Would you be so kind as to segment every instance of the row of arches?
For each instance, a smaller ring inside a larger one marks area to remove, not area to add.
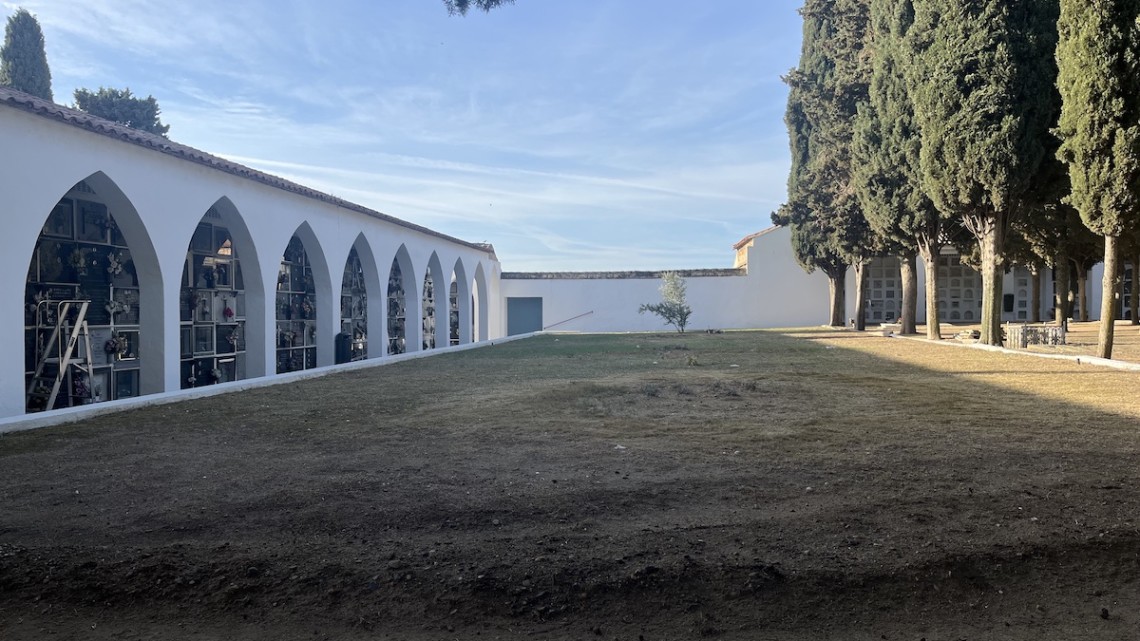
[[[130,201],[110,178],[99,171],[73,185],[48,214],[32,251],[25,290],[25,410],[30,412],[167,391],[172,387],[167,372],[177,363],[179,387],[189,388],[313,368],[319,366],[461,344],[488,339],[487,273],[481,260],[453,252],[445,262],[435,250],[417,262],[405,241],[390,255],[377,255],[362,229],[354,236],[343,264],[329,264],[330,243],[349,236],[341,229],[334,239],[320,237],[308,220],[300,223],[283,246],[274,248],[256,240],[236,206],[224,196],[203,212],[186,244],[178,287],[162,275],[152,236]],[[49,404],[44,389],[54,358],[61,385]],[[60,341],[72,332],[80,338],[69,363],[59,362],[66,351]],[[178,354],[169,349],[171,332],[177,335]]]

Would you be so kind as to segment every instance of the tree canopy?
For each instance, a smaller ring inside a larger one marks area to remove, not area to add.
[[[983,286],[982,303],[982,343],[1001,344],[1000,328],[1004,240],[1020,199],[1031,186],[1039,170],[1058,106],[1054,97],[1057,0],[926,0],[915,3],[915,22],[910,31],[912,66],[910,89],[921,134],[920,162],[924,188],[943,215],[966,226],[979,242]]]
[[[774,222],[792,226],[793,248],[797,259],[806,270],[822,269],[832,281],[832,325],[843,325],[842,283],[848,265],[862,266],[874,251],[875,240],[863,215],[859,201],[852,188],[852,122],[859,104],[866,100],[870,70],[863,52],[868,16],[867,0],[808,0],[800,11],[804,21],[803,41],[799,65],[784,78],[790,88],[786,120],[789,132],[792,161],[788,182],[788,201],[773,217]]]
[[[444,5],[448,8],[449,15],[466,15],[469,8],[474,7],[485,11],[489,11],[505,4],[513,4],[514,0],[443,0]]]
[[[1120,289],[1117,277],[1119,253],[1118,239],[1137,228],[1137,207],[1140,203],[1140,33],[1140,0],[1105,0],[1094,3],[1062,0],[1058,29],[1058,85],[1063,101],[1057,132],[1061,139],[1058,155],[1067,165],[1072,190],[1066,201],[1075,207],[1086,226],[1105,238],[1101,320],[1098,356],[1111,357],[1115,298]]]
[[[927,269],[927,328],[929,338],[939,339],[937,269],[936,262],[940,247],[941,215],[923,189],[920,166],[921,134],[914,117],[914,107],[905,77],[908,60],[904,40],[913,21],[913,10],[910,0],[871,0],[869,51],[872,69],[867,101],[859,105],[854,127],[853,150],[853,184],[868,222],[875,233],[905,256],[921,253]]]
[[[170,125],[163,124],[159,118],[160,110],[155,98],[149,94],[146,98],[140,98],[133,95],[129,88],[121,90],[101,87],[95,92],[85,89],[77,89],[74,94],[76,107],[84,112],[140,130],[166,137]]]
[[[8,18],[4,42],[0,50],[0,86],[7,86],[53,102],[50,71],[46,57],[44,39],[40,26],[36,18],[26,10],[21,8]]]

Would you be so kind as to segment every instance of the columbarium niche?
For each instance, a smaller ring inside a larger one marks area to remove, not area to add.
[[[26,411],[33,412],[137,396],[140,392],[140,371],[143,355],[140,351],[140,286],[130,249],[107,203],[86,181],[80,181],[53,207],[38,238],[29,267],[25,297],[25,371]],[[68,348],[70,336],[75,338],[74,347]]]
[[[422,305],[422,347],[426,350],[436,348],[436,319],[435,315],[436,307],[435,300],[434,285],[430,269],[425,275],[423,286]]]
[[[297,371],[317,367],[317,299],[311,264],[303,243],[295,234],[290,240],[283,254],[278,277],[276,301],[276,364],[277,373]]]
[[[367,316],[367,294],[363,267],[358,253],[355,247],[351,249],[346,263],[341,286],[341,330],[337,340],[337,362],[347,362],[361,360],[367,357],[367,335],[368,331]]]
[[[390,277],[388,283],[388,354],[403,354],[406,350],[406,298],[403,283],[402,271],[399,264],[398,259],[394,259],[391,266]]]
[[[246,347],[245,340],[246,296],[243,276],[231,233],[221,223],[221,217],[212,207],[205,215],[192,236],[182,272],[180,314],[180,355],[181,385],[182,389],[238,380],[246,378]]]
[[[449,344],[453,346],[460,344],[460,327],[458,297],[458,283],[454,276],[449,289]]]

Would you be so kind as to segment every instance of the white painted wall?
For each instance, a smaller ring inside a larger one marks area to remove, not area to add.
[[[104,200],[126,236],[139,274],[143,365],[142,393],[156,393],[180,389],[178,314],[181,276],[190,238],[206,211],[215,204],[232,234],[245,276],[249,315],[246,333],[249,377],[275,373],[275,298],[277,275],[283,250],[294,233],[300,234],[314,266],[318,308],[318,364],[333,364],[333,340],[340,326],[339,283],[351,247],[371,253],[361,261],[376,266],[368,270],[370,354],[375,355],[374,347],[386,345],[386,296],[388,273],[394,256],[403,249],[414,274],[414,286],[408,288],[409,308],[418,309],[424,274],[430,262],[439,272],[439,283],[445,296],[436,303],[446,307],[446,288],[456,264],[468,279],[479,273],[488,292],[482,300],[487,308],[472,313],[487,316],[485,338],[499,338],[500,311],[495,298],[499,268],[494,253],[258,182],[40,115],[0,101],[0,131],[5,153],[0,156],[0,212],[8,251],[0,252],[0,295],[10,302],[0,310],[0,335],[11,348],[22,350],[24,296],[28,266],[41,229],[55,204],[79,181],[86,180]],[[25,390],[23,357],[0,359],[0,417],[24,414]],[[409,348],[420,345],[409,330]]]
[[[793,259],[789,229],[781,227],[759,237],[749,249],[747,275],[738,276],[686,277],[687,300],[693,311],[689,326],[691,330],[806,326],[819,325],[828,321],[828,288],[826,276],[821,273],[806,274]],[[552,330],[591,332],[671,330],[655,314],[638,314],[640,304],[660,302],[660,278],[557,278],[521,279],[503,278],[498,281],[501,292],[501,311],[504,321],[500,331],[505,332],[505,307],[507,297],[539,297],[543,299],[543,323]],[[583,314],[589,314],[569,322],[561,322]]]

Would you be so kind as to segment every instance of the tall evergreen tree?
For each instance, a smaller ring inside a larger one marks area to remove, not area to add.
[[[1097,356],[1111,358],[1114,334],[1115,306],[1119,290],[1119,261],[1121,237],[1137,228],[1137,207],[1140,203],[1140,27],[1140,0],[1061,0],[1059,39],[1056,55],[1059,70],[1058,85],[1063,101],[1058,133],[1062,140],[1059,156],[1068,166],[1071,185],[1068,201],[1076,208],[1085,224],[1105,239],[1101,318]]]
[[[39,24],[34,16],[26,10],[21,8],[8,18],[4,42],[0,50],[0,86],[7,86],[52,102],[51,75],[46,56],[43,34]]]
[[[773,218],[776,223],[792,225],[793,248],[798,261],[807,270],[821,269],[829,278],[831,289],[831,325],[843,325],[846,266],[855,265],[857,287],[863,283],[863,269],[875,252],[876,242],[852,187],[852,123],[859,104],[866,101],[869,67],[864,48],[868,18],[867,0],[808,0],[800,11],[805,25],[800,63],[785,79],[790,88],[787,115],[792,161],[788,187],[788,201]],[[862,291],[858,291],[857,326],[863,326]]]
[[[941,221],[939,211],[923,190],[919,162],[921,140],[905,76],[907,57],[903,42],[913,21],[912,0],[870,0],[871,28],[870,49],[872,68],[868,101],[859,108],[854,127],[854,182],[866,217],[874,231],[894,244],[902,261],[903,333],[913,333],[918,282],[914,270],[915,253],[922,255],[926,276],[926,313],[928,338],[941,339],[938,306],[938,257],[941,246]]]
[[[1049,96],[1057,75],[1055,61],[1057,0],[926,0],[915,4],[915,22],[908,35],[913,59],[912,73],[908,74],[922,141],[920,160],[925,190],[943,214],[961,222],[978,240],[983,284],[982,309],[982,343],[1001,344],[1001,311],[1004,239],[1011,222],[1018,213],[1017,204],[1039,171],[1050,127],[1055,123],[1056,111]]]

